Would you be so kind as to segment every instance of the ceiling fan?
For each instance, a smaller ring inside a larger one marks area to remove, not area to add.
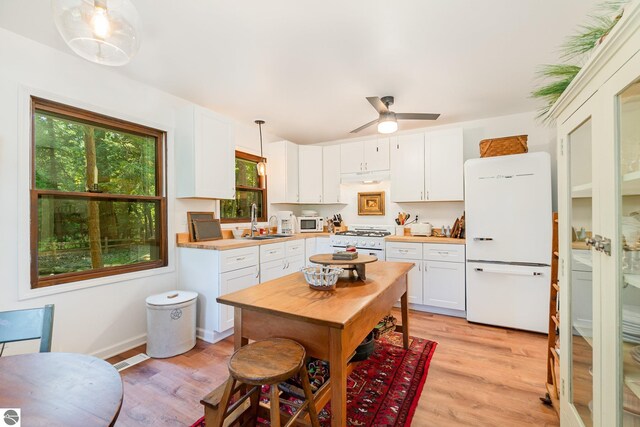
[[[351,131],[350,133],[356,133],[374,124],[378,123],[378,132],[384,134],[393,133],[398,129],[397,120],[436,120],[441,114],[421,113],[396,113],[390,110],[389,107],[394,104],[394,96],[385,96],[381,98],[377,97],[368,97],[366,98],[379,114],[379,118],[372,121]]]

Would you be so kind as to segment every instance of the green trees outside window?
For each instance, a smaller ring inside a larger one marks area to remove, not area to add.
[[[257,207],[257,215],[259,221],[266,221],[267,213],[266,203],[267,197],[266,185],[262,185],[266,177],[260,177],[257,172],[257,164],[262,158],[244,152],[236,151],[235,167],[236,181],[236,198],[229,200],[221,200],[220,205],[221,215],[220,213],[221,222],[248,222],[250,219],[250,212],[251,206],[254,202]]]
[[[164,196],[164,132],[36,98],[32,99],[32,142],[31,235],[31,287],[41,287],[91,278],[164,266],[167,262],[166,219],[166,200]]]

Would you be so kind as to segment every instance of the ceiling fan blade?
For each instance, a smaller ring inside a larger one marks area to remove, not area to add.
[[[396,113],[396,119],[401,120],[437,120],[440,115],[441,114],[423,113]]]
[[[385,113],[389,111],[385,104],[381,101],[379,97],[368,97],[366,98],[379,114]]]
[[[378,119],[376,119],[372,121],[351,131],[350,133],[356,133],[378,122]]]

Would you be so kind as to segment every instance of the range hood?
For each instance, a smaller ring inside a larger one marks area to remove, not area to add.
[[[353,173],[341,174],[341,184],[350,183],[370,183],[390,180],[390,170],[384,170],[382,171],[366,171]]]

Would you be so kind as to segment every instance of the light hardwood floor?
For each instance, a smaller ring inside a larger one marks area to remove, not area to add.
[[[412,311],[410,315],[410,334],[438,342],[426,382],[412,425],[419,426],[559,426],[554,410],[541,404],[538,398],[545,393],[546,366],[545,361],[546,335],[511,330],[469,323],[464,319],[429,314]],[[202,415],[203,409],[199,402],[202,397],[225,380],[227,376],[226,362],[233,350],[232,339],[228,339],[213,345],[199,340],[195,348],[186,354],[167,359],[155,359],[143,362],[122,372],[125,390],[124,403],[116,426],[187,426]],[[142,346],[108,360],[114,363],[146,350]]]

